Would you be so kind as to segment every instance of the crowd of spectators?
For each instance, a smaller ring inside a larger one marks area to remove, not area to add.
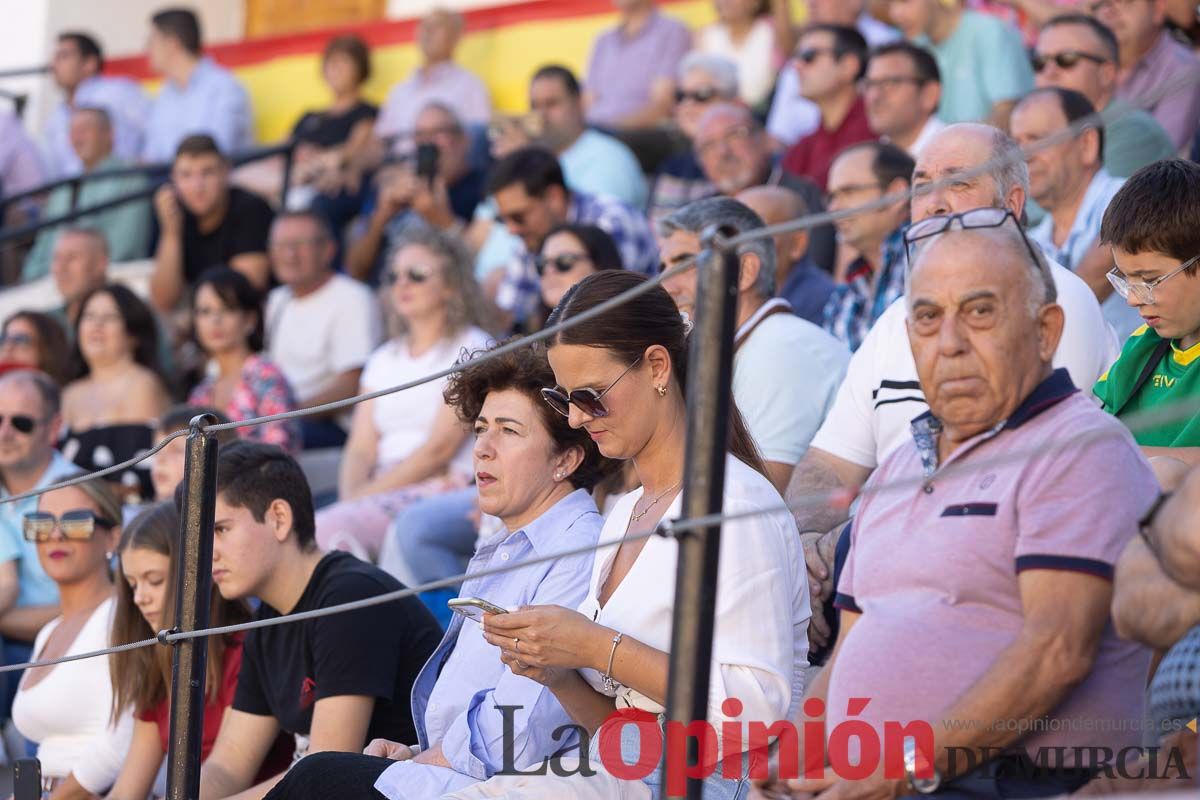
[[[715,0],[712,24],[692,31],[652,0],[613,0],[617,23],[597,37],[581,74],[550,58],[527,75],[527,114],[499,114],[482,79],[456,60],[465,17],[439,8],[418,22],[419,63],[375,107],[363,92],[374,65],[364,37],[341,31],[323,46],[319,73],[332,101],[291,124],[291,188],[237,164],[253,141],[250,93],[206,52],[196,14],[182,7],[154,13],[146,47],[159,92],[105,74],[102,46],[85,31],[58,35],[51,74],[62,95],[37,139],[0,114],[0,193],[14,196],[53,178],[82,178],[6,209],[5,225],[55,218],[31,240],[16,275],[57,298],[11,314],[0,327],[0,626],[5,664],[143,641],[174,624],[185,441],[178,438],[138,464],[28,499],[8,498],[137,458],[198,415],[236,423],[378,393],[356,404],[220,432],[210,624],[265,620],[425,584],[446,583],[399,601],[208,640],[201,798],[650,798],[661,773],[633,782],[612,773],[613,744],[628,765],[660,726],[626,727],[609,744],[597,731],[619,709],[661,718],[667,702],[677,543],[652,531],[682,514],[691,340],[708,232],[738,237],[724,506],[707,717],[714,725],[794,721],[806,755],[821,730],[929,722],[931,735],[904,740],[902,771],[779,777],[779,747],[737,737],[699,754],[709,798],[1028,797],[1184,788],[1179,779],[1121,778],[1080,754],[1162,744],[1195,779],[1200,663],[1200,171],[1200,22],[1169,0],[811,0],[799,25],[787,0]],[[162,797],[171,710],[169,653],[160,647],[7,674],[0,684],[0,736],[9,760],[36,751],[50,799]],[[574,327],[492,358],[497,345],[565,321]],[[633,290],[636,296],[596,316],[591,310]],[[771,778],[747,778],[765,760]]]

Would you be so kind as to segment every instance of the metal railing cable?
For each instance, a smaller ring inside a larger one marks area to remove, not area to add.
[[[426,591],[457,585],[466,579],[496,575],[538,564],[657,536],[677,537],[714,524],[764,515],[787,513],[821,504],[847,505],[852,497],[907,488],[927,482],[923,476],[867,485],[861,491],[849,492],[843,488],[793,495],[789,502],[756,510],[662,522],[655,530],[444,579],[353,602],[236,625],[185,632],[163,631],[153,638],[79,654],[0,667],[0,673],[98,657],[163,644],[273,626],[357,610],[394,601]],[[257,418],[203,427],[205,432],[218,432],[331,412],[448,377],[470,364],[477,364],[556,336],[560,332],[603,314],[662,283],[665,279],[696,266],[696,256],[617,296],[552,327],[510,341],[467,361],[403,384],[325,404]],[[926,186],[899,192],[841,211],[816,213],[731,237],[718,237],[717,245],[726,248],[789,231],[802,230],[911,199],[922,192],[993,172],[1007,164],[1005,158],[994,158]],[[0,504],[16,502],[128,469],[160,452],[172,440],[189,435],[187,429],[168,434],[152,448],[125,462],[28,492],[0,498]],[[1131,416],[1126,427],[1133,431],[1193,417],[1200,408],[1200,400],[1184,400],[1173,405]],[[1066,129],[1021,149],[1009,158],[1024,158],[1074,137],[1087,128],[1117,118],[1108,109],[1078,120]],[[948,465],[938,474],[945,476],[956,470],[977,470],[1047,456],[1046,448],[1041,446],[959,465]],[[1200,81],[1200,67],[1178,76],[1132,107],[1150,106],[1182,85]],[[1074,435],[1070,441],[1080,445],[1120,433],[1116,429]]]
[[[895,479],[877,484],[869,484],[857,491],[837,488],[792,495],[788,502],[745,511],[675,520],[664,520],[651,531],[629,535],[457,575],[355,601],[243,623],[184,632],[172,630],[159,632],[156,637],[73,655],[0,666],[0,673],[47,666],[99,657],[161,644],[168,645],[181,641],[253,630],[330,616],[385,604],[433,590],[456,586],[467,580],[494,576],[557,560],[598,552],[625,543],[633,543],[656,537],[679,538],[695,530],[718,524],[794,512],[821,504],[848,507],[850,499],[919,487],[930,480],[923,475]],[[959,473],[979,471],[1050,456],[1052,449],[1043,444],[974,460],[950,464],[937,471],[938,481]],[[1129,416],[1128,431],[1137,433],[1171,422],[1189,419],[1200,410],[1200,398],[1192,398]],[[1068,436],[1068,444],[1079,447],[1109,438],[1125,438],[1126,432],[1116,427]]]

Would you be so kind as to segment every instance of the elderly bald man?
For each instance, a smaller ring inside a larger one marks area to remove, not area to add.
[[[853,786],[855,797],[891,797],[919,792],[978,797],[1040,797],[1072,792],[1098,768],[1085,753],[1102,747],[1113,753],[1140,744],[1148,650],[1120,639],[1108,623],[1115,563],[1156,494],[1155,476],[1126,429],[1076,389],[1066,369],[1051,366],[1065,324],[1054,281],[1044,255],[1032,248],[1009,209],[985,208],[915,224],[908,235],[916,251],[906,296],[906,330],[928,411],[913,420],[908,437],[883,461],[866,487],[850,533],[851,547],[836,593],[842,621],[833,656],[807,693],[827,704],[826,730],[837,730],[858,698],[871,698],[855,721],[869,723],[883,741],[885,727],[926,720],[931,733],[904,741],[905,776],[876,773]],[[793,782],[792,789],[838,798],[852,786],[833,776],[823,781]],[[1024,770],[1051,747],[1057,755],[1032,774]],[[918,775],[918,762],[933,768]]]
[[[824,307],[835,286],[831,277],[816,265],[808,254],[810,237],[807,229],[780,233],[774,236],[776,256],[776,295],[788,301],[796,315],[818,326],[824,324]],[[736,199],[754,211],[768,227],[797,219],[810,213],[808,206],[799,194],[785,187],[765,185],[749,188],[737,194]]]
[[[853,356],[834,405],[805,455],[794,471],[788,494],[798,501],[822,490],[860,487],[886,455],[908,437],[910,420],[928,408],[905,333],[906,305],[903,297],[894,302],[876,322]],[[1028,167],[1016,142],[1001,130],[984,124],[966,123],[948,126],[928,143],[917,159],[912,185],[915,192],[909,207],[914,225],[927,218],[983,207],[1006,209],[1020,217],[1029,193]],[[1076,385],[1092,386],[1120,352],[1115,336],[1103,317],[1095,296],[1082,279],[1053,262],[1050,269],[1065,316],[1063,335],[1054,356],[1054,365],[1065,367]],[[815,610],[830,595],[835,535],[821,537],[821,533],[836,529],[847,517],[847,508],[808,501],[795,510],[811,574],[810,586],[817,586],[810,641],[827,644],[833,618]],[[969,172],[985,164],[991,169],[976,176]]]

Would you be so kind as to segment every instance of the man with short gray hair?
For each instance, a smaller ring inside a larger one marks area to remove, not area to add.
[[[793,314],[788,302],[775,297],[775,245],[770,237],[749,241],[736,249],[739,264],[733,382],[733,397],[767,463],[768,476],[781,493],[830,405],[849,361],[848,349],[825,331]],[[737,200],[717,196],[690,204],[658,222],[662,269],[668,269],[696,256],[701,250],[700,234],[712,224],[731,227],[737,235],[765,226],[759,216]],[[693,315],[698,281],[696,268],[691,268],[662,282],[683,314]]]

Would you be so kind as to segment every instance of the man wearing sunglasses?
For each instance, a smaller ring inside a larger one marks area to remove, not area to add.
[[[1189,146],[1200,119],[1200,84],[1194,79],[1194,73],[1200,66],[1196,56],[1166,30],[1168,0],[1091,0],[1089,4],[1092,14],[1113,32],[1119,45],[1121,71],[1117,91],[1119,97],[1141,106],[1152,100],[1152,104],[1148,109],[1170,137],[1177,151]]]
[[[16,371],[0,377],[0,499],[47,486],[77,469],[55,449],[61,425],[59,388],[48,376],[31,371]],[[5,663],[17,663],[29,660],[33,642],[39,630],[59,613],[57,585],[44,573],[39,561],[35,545],[23,536],[23,515],[37,510],[37,498],[30,499],[0,505],[0,635]],[[18,681],[10,679],[0,697],[0,725],[8,718]]]
[[[1174,417],[1148,428],[1141,426],[1133,434],[1147,456],[1170,456],[1191,465],[1200,465],[1200,412],[1180,405],[1200,398],[1200,259],[1200,164],[1177,159],[1159,162],[1135,174],[1112,199],[1101,226],[1101,244],[1111,249],[1113,265],[1108,277],[1117,293],[1139,313],[1145,324],[1127,340],[1119,358],[1093,388],[1109,412],[1124,420],[1146,411],[1176,409]]]
[[[1067,14],[1053,19],[1043,26],[1038,37],[1032,63],[1035,73],[1035,85],[1039,88],[1055,87],[1077,91],[1088,99],[1095,108],[1104,111],[1104,137],[1103,159],[1106,170],[1113,176],[1127,178],[1143,166],[1175,155],[1176,149],[1170,138],[1153,116],[1115,96],[1117,84],[1119,51],[1117,40],[1111,30],[1093,17],[1083,14]]]

